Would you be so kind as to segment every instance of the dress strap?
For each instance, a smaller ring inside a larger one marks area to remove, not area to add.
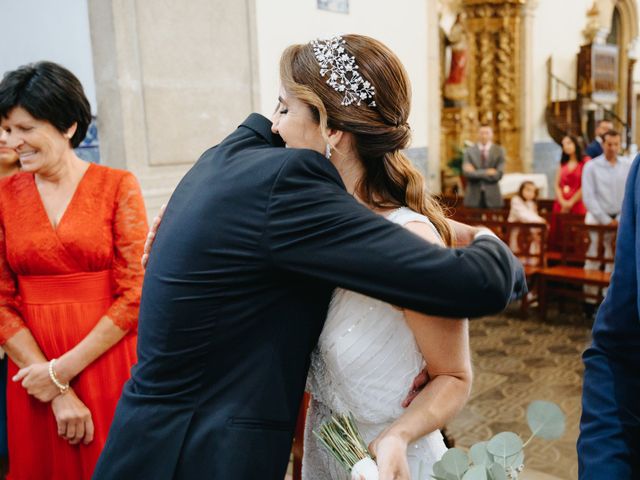
[[[390,213],[387,217],[388,220],[400,225],[403,226],[411,222],[417,222],[424,223],[429,225],[438,238],[443,239],[431,221],[427,217],[412,210],[407,207],[402,207]]]

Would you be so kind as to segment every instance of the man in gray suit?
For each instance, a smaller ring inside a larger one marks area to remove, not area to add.
[[[479,130],[479,142],[465,151],[463,163],[463,174],[467,181],[464,203],[464,207],[479,208],[499,208],[503,206],[503,200],[498,182],[502,178],[505,161],[505,152],[501,146],[492,143],[493,131],[489,125],[482,125]]]

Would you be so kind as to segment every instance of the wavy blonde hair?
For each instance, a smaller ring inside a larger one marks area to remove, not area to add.
[[[354,138],[354,145],[364,167],[365,172],[356,189],[359,197],[368,204],[377,208],[390,208],[404,206],[424,215],[432,222],[445,243],[450,246],[454,243],[454,233],[437,201],[427,192],[424,178],[402,151],[410,143],[411,131],[407,122],[410,110],[411,88],[407,73],[397,56],[381,42],[366,36],[351,34],[342,36],[347,52],[355,57],[361,75],[375,86],[375,108],[366,104],[345,106],[341,104],[343,96],[326,83],[326,77],[320,77],[320,68],[310,44],[292,45],[283,52],[280,62],[280,75],[282,84],[287,93],[308,104],[323,133],[329,128],[351,133]]]

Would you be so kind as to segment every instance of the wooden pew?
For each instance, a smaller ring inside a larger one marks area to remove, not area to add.
[[[583,300],[592,299],[598,304],[603,300],[603,289],[609,286],[611,273],[604,271],[604,265],[612,265],[614,261],[615,243],[617,230],[617,226],[605,225],[587,225],[581,222],[565,223],[562,241],[562,253],[559,265],[545,267],[538,271],[540,314],[542,318],[546,318],[549,294],[553,293],[557,295]],[[600,269],[594,270],[584,269],[585,260],[597,261],[603,265]],[[597,239],[598,246],[595,254],[589,254],[588,250],[591,242],[590,235]],[[604,238],[610,238],[611,248],[611,255],[606,254]],[[583,286],[591,285],[597,288],[597,294],[585,292]]]

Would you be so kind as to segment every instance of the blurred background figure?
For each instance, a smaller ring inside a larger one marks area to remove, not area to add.
[[[583,173],[583,198],[587,211],[585,223],[591,225],[617,225],[623,201],[625,185],[629,172],[631,163],[628,157],[620,156],[621,136],[617,131],[611,130],[603,134],[603,145],[604,153],[586,164]],[[590,243],[587,256],[592,257],[596,255],[599,247],[597,232],[590,232]],[[603,238],[605,258],[613,258],[612,234],[606,233]],[[599,262],[592,260],[586,260],[584,269],[593,270],[599,270],[602,266]],[[585,292],[595,293],[597,287],[585,286]],[[607,263],[604,269],[609,272],[613,270],[613,264]]]
[[[4,478],[6,472],[8,451],[6,429],[6,376],[7,364],[4,352],[0,347],[0,479]],[[0,178],[8,176],[18,172],[20,166],[18,153],[14,149],[10,148],[6,145],[6,132],[0,131]]]
[[[477,208],[500,208],[503,204],[503,200],[498,182],[502,178],[505,161],[505,150],[500,146],[492,143],[493,131],[489,125],[482,125],[478,132],[478,143],[468,148],[464,153],[463,166],[463,175],[467,180],[464,202],[464,207]]]
[[[590,158],[594,158],[603,154],[603,135],[608,131],[613,130],[614,127],[612,122],[609,120],[600,120],[597,125],[595,131],[595,137],[593,141],[587,146],[585,152]]]
[[[11,175],[18,172],[20,168],[20,165],[18,153],[13,149],[6,146],[6,136],[0,130],[0,178]]]
[[[546,220],[538,214],[537,201],[538,192],[537,188],[533,182],[529,181],[525,181],[521,185],[517,194],[511,198],[508,220],[510,222],[543,223],[546,223]]]
[[[78,158],[74,151],[84,137],[91,119],[89,105],[79,80],[64,67],[50,62],[39,62],[8,72],[0,84],[0,124],[3,144],[18,151],[23,172],[0,180],[0,341],[9,358],[7,394],[9,459],[9,479],[89,479],[105,440],[122,387],[136,358],[136,325],[143,272],[140,263],[147,225],[142,195],[134,176],[128,172],[88,163]]]
[[[553,206],[549,237],[549,245],[552,250],[558,250],[561,241],[562,229],[560,213],[569,213],[577,215],[586,215],[586,210],[582,198],[582,174],[585,163],[589,160],[589,156],[583,156],[579,140],[574,135],[567,135],[562,140],[562,152],[560,160],[560,166],[557,171],[555,181],[555,191],[556,197]]]

